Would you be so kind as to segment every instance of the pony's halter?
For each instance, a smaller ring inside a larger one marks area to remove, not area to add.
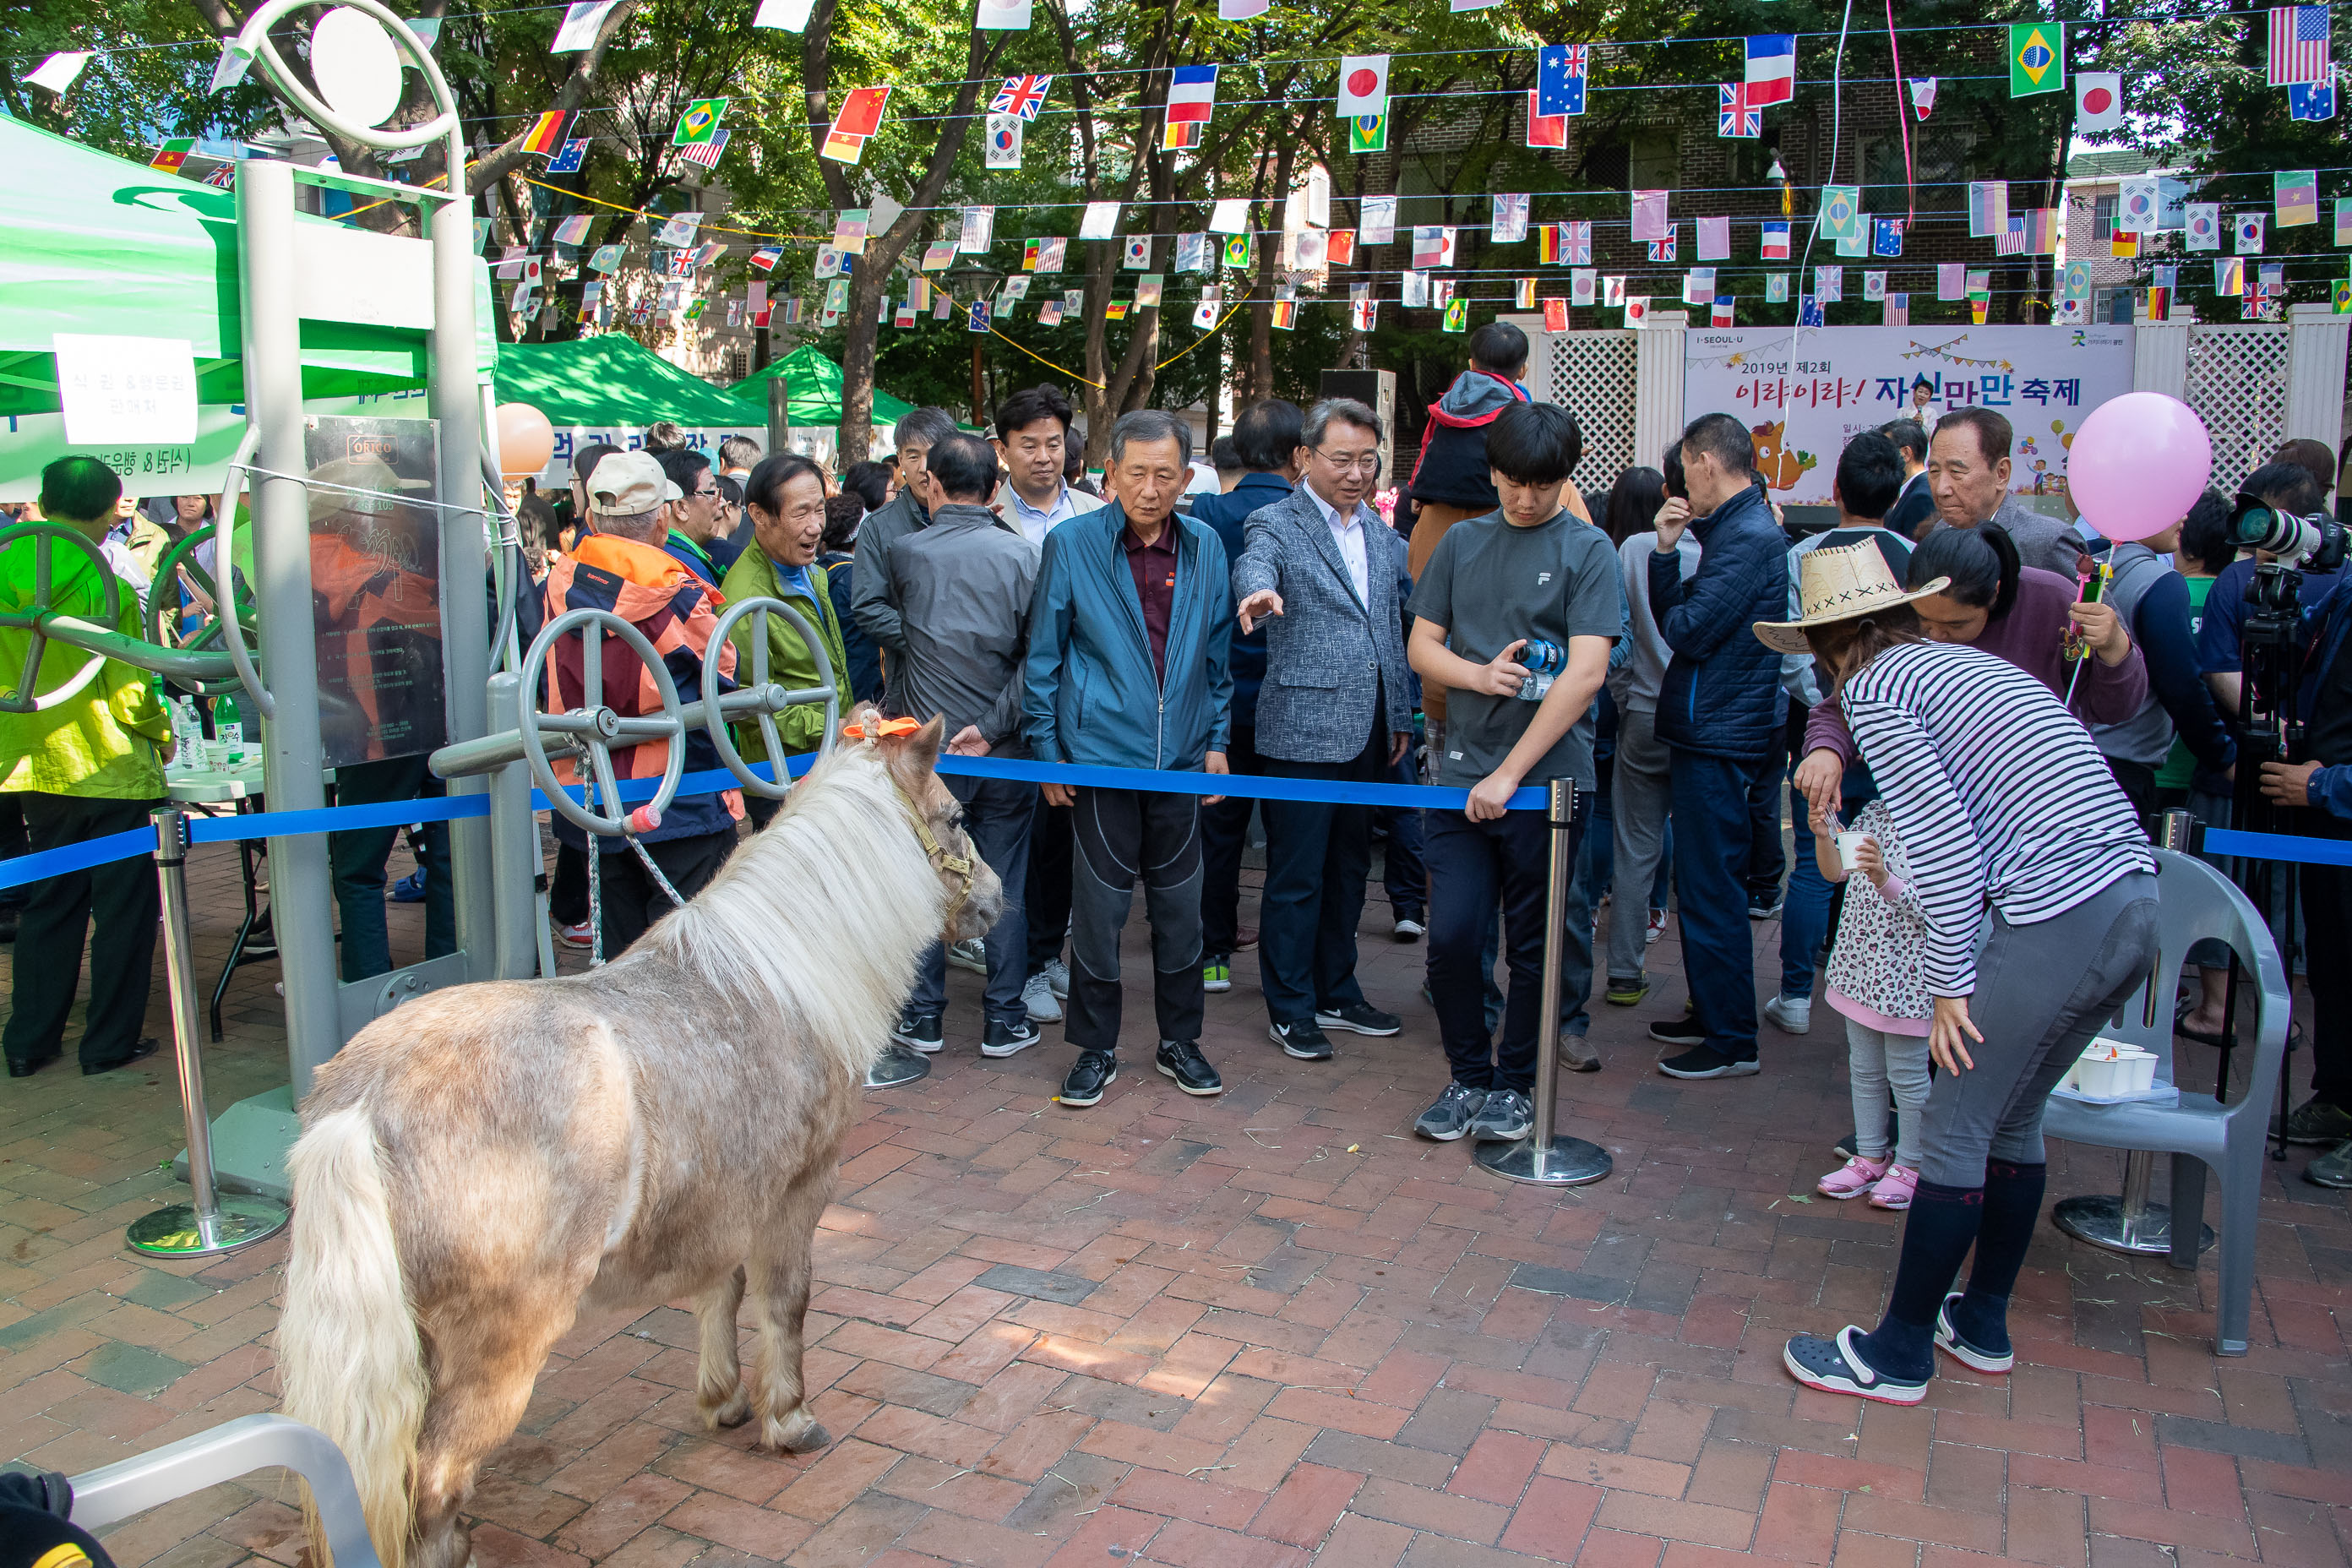
[[[937,869],[955,879],[956,886],[950,895],[943,919],[943,928],[952,931],[957,918],[971,895],[975,871],[974,861],[969,854],[950,854],[911,797],[902,788],[898,792],[908,817],[928,858]]]

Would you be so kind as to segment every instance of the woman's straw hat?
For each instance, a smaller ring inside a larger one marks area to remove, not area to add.
[[[1755,622],[1753,629],[1760,641],[1779,652],[1803,655],[1811,651],[1804,634],[1806,628],[1864,616],[1907,604],[1945,590],[1949,577],[1937,577],[1917,590],[1906,591],[1895,581],[1885,557],[1874,542],[1866,541],[1851,546],[1815,549],[1801,555],[1801,618],[1788,622]]]

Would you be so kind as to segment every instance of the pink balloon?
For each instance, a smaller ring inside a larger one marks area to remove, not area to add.
[[[533,406],[520,403],[498,405],[496,415],[501,468],[506,478],[515,479],[541,473],[551,460],[554,440],[552,426],[543,415]]]
[[[2205,489],[2212,468],[2211,440],[2200,416],[2185,404],[2164,394],[2134,391],[2104,403],[2085,419],[2069,448],[2067,484],[2078,510],[2103,536],[2115,541],[2136,541],[2159,533],[2183,519]]]

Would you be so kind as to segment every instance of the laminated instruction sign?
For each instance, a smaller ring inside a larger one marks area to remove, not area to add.
[[[2065,450],[2094,407],[2133,389],[2133,328],[2121,326],[1840,327],[1803,331],[1795,337],[1785,328],[1691,330],[1685,335],[1685,417],[1722,411],[1743,420],[1757,440],[1758,466],[1775,500],[1795,504],[1829,504],[1838,454],[1852,436],[1907,416],[1929,425],[1949,409],[1972,405],[1991,408],[2008,418],[2013,429],[2011,489],[2021,496],[2055,495],[2064,490]]]
[[[181,447],[193,444],[197,435],[197,384],[190,340],[58,332],[52,335],[60,405],[67,438],[78,447]]]

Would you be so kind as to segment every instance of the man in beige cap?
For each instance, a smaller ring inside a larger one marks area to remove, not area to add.
[[[599,460],[586,485],[593,533],[582,538],[570,555],[553,558],[542,591],[519,605],[520,632],[527,643],[548,622],[572,609],[595,608],[616,613],[644,632],[668,669],[683,703],[698,700],[703,663],[723,600],[715,590],[663,550],[664,506],[679,495],[656,459],[645,452],[614,452]],[[690,898],[711,879],[732,847],[743,809],[740,790],[677,796],[655,826],[635,837],[678,897]],[[622,838],[598,838],[603,957],[614,957],[672,907],[667,895]],[[633,657],[620,656],[607,646],[603,701],[621,716],[650,715],[662,708],[657,682]],[[549,658],[541,704],[548,711],[566,711],[583,703],[577,647],[562,647]],[[651,741],[613,751],[614,772],[622,780],[658,778],[667,763],[667,741]],[[721,765],[708,735],[698,728],[687,734],[684,768],[689,773]],[[586,834],[559,814],[553,823],[560,841],[584,848]],[[731,675],[736,658],[731,645],[720,652],[720,671]]]

